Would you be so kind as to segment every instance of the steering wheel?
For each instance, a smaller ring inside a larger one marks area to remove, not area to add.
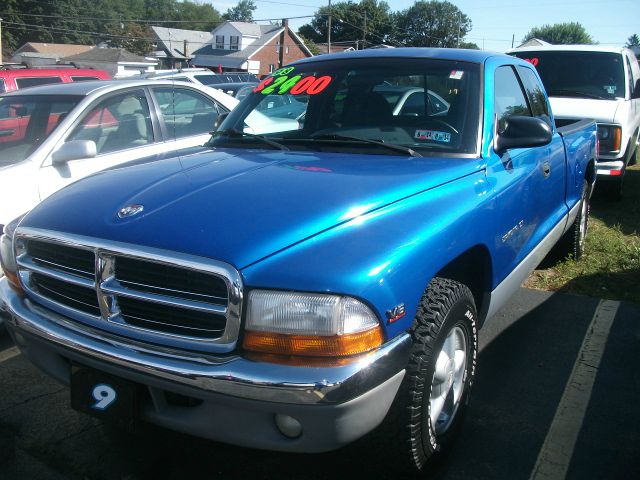
[[[447,122],[443,120],[431,117],[429,117],[427,121],[432,122],[439,124],[440,124],[446,127],[454,133],[459,135],[459,131],[457,129]]]

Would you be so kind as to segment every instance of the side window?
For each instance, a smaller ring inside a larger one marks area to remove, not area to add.
[[[505,126],[506,120],[511,116],[517,115],[532,116],[528,106],[523,92],[512,67],[508,66],[503,66],[496,69],[495,76],[494,94],[495,98],[495,113],[497,117],[498,125],[498,131],[503,133]]]
[[[143,90],[135,90],[107,98],[101,101],[86,113],[66,140],[94,140],[98,155],[141,146],[153,143],[153,131],[148,104]]]
[[[71,76],[71,80],[74,82],[86,81],[99,80],[101,80],[97,77],[89,76]]]
[[[55,76],[50,77],[34,77],[16,78],[16,84],[18,88],[26,88],[41,85],[58,83],[62,83],[62,78]]]
[[[533,71],[529,68],[517,66],[517,69],[525,89],[533,115],[544,120],[546,122],[551,126],[551,120],[549,112],[549,108],[547,98],[543,87]]]
[[[216,102],[199,93],[189,89],[167,87],[169,88],[154,88],[153,90],[161,111],[164,122],[171,138],[175,139],[208,133],[212,130],[219,112]]]
[[[628,87],[627,89],[629,93],[629,99],[633,93],[635,85],[635,83],[632,70],[631,65],[629,61],[629,58],[625,56],[626,63],[627,69]]]

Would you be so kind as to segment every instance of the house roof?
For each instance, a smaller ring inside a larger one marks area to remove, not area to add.
[[[214,35],[216,31],[220,29],[226,25],[231,25],[241,33],[241,35],[246,36],[260,37],[264,32],[263,27],[274,27],[271,25],[259,25],[254,23],[244,22],[226,21],[214,29],[211,33]]]
[[[111,62],[110,63],[126,62],[135,63],[155,63],[157,62],[147,60],[146,58],[132,53],[122,48],[93,48],[92,50],[75,55],[65,57],[63,60],[71,62],[80,61]]]
[[[151,28],[157,39],[158,46],[168,52],[171,57],[181,59],[186,58],[184,54],[184,42],[187,41],[189,54],[211,42],[213,38],[211,32],[202,31],[178,29],[153,26]]]
[[[74,55],[91,50],[94,46],[89,45],[63,44],[51,43],[27,42],[15,51],[14,55],[25,52],[34,52],[57,56],[61,57]]]

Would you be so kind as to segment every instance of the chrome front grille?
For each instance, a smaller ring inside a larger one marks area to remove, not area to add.
[[[20,278],[30,298],[43,306],[63,315],[71,321],[149,342],[192,350],[226,352],[233,349],[238,336],[242,296],[242,285],[239,273],[229,265],[204,258],[114,242],[106,242],[90,238],[32,229],[18,229],[15,240]]]

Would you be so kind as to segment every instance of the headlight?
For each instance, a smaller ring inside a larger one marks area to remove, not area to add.
[[[600,147],[600,153],[608,154],[611,153],[618,153],[621,148],[621,127],[612,125],[597,124],[597,130]]]
[[[243,347],[249,351],[282,355],[294,355],[324,357],[343,357],[367,352],[376,348],[383,343],[383,335],[379,321],[369,307],[354,298],[335,295],[255,290],[250,292],[248,302],[246,328]]]
[[[22,219],[24,215],[12,221],[4,227],[4,233],[0,238],[0,265],[10,284],[17,292],[23,294],[23,291],[18,280],[17,273],[17,267],[15,253],[13,247],[13,237],[16,229],[19,223]]]

